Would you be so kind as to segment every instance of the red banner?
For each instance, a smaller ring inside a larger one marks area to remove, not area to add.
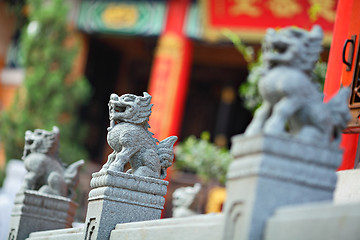
[[[294,26],[309,29],[315,24],[320,25],[326,34],[331,34],[335,20],[337,0],[202,0],[202,7],[206,17],[205,24],[205,35],[215,39],[221,36],[216,36],[222,29],[227,28],[238,33],[246,35],[246,33],[253,34],[263,34],[267,28],[279,28],[289,26]],[[248,37],[257,37],[255,35]]]
[[[168,13],[166,25],[162,34],[159,38],[152,69],[148,90],[152,97],[152,102],[154,106],[153,112],[150,118],[150,122],[151,130],[159,140],[162,140],[170,135],[179,135],[185,101],[186,91],[187,93],[191,55],[191,41],[183,34],[184,21],[190,0],[172,0],[168,2]]]

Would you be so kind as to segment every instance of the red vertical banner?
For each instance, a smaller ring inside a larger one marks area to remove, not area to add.
[[[165,29],[158,41],[149,84],[148,90],[152,97],[152,101],[154,108],[149,122],[151,130],[160,141],[169,136],[179,134],[185,102],[188,86],[192,50],[190,41],[183,33],[185,19],[190,1],[188,0],[170,0],[168,3],[168,9]],[[168,169],[167,179],[171,174]]]
[[[152,96],[152,102],[154,106],[153,112],[150,119],[150,125],[156,137],[161,140],[171,135],[178,135],[180,129],[187,90],[191,58],[191,42],[183,33],[185,17],[189,6],[189,0],[170,0],[168,3],[168,11],[165,30],[159,39],[154,59],[148,91]]]
[[[338,2],[336,20],[334,26],[333,37],[332,41],[329,55],[328,66],[324,88],[325,101],[330,100],[333,95],[337,92],[340,87],[342,76],[343,64],[342,60],[343,48],[344,43],[347,38],[351,19],[352,8],[353,2],[358,0],[339,0]],[[341,166],[340,164],[339,170],[350,169],[354,167],[354,162],[357,149],[358,134],[343,134],[342,139],[341,146],[344,150],[343,160]]]

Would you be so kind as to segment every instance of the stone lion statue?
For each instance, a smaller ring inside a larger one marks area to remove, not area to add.
[[[280,135],[291,135],[303,140],[322,145],[328,145],[330,142],[339,143],[342,131],[345,127],[350,118],[347,102],[350,90],[347,88],[342,88],[336,96],[332,98],[330,102],[323,103],[322,96],[319,92],[316,85],[310,79],[321,49],[323,34],[322,29],[318,26],[314,26],[310,32],[298,28],[290,27],[276,31],[272,29],[268,30],[264,40],[262,52],[263,53],[264,73],[258,85],[260,94],[263,98],[263,104],[256,112],[253,120],[246,130],[245,135],[252,135],[262,132],[267,134]]]
[[[192,209],[192,206],[195,200],[201,189],[201,184],[197,182],[194,186],[182,187],[178,188],[174,191],[172,195],[173,211],[173,217],[185,217],[195,215],[198,213]]]
[[[126,164],[130,163],[131,168],[126,172],[134,175],[164,179],[166,176],[166,169],[172,165],[172,161],[174,157],[173,146],[177,140],[177,136],[171,136],[160,142],[152,136],[153,134],[148,130],[150,127],[148,123],[149,117],[151,113],[152,104],[150,104],[151,96],[145,92],[143,96],[136,96],[132,94],[127,94],[120,96],[111,93],[109,104],[109,110],[110,126],[108,129],[107,142],[114,151],[108,156],[108,160],[102,168],[102,172],[108,169],[123,172]]]
[[[79,167],[83,165],[84,161],[80,160],[66,167],[64,165],[58,155],[59,145],[59,130],[57,127],[53,127],[52,131],[48,131],[40,129],[37,129],[33,131],[26,131],[25,136],[25,143],[23,157],[22,157],[25,167],[28,172],[26,173],[22,190],[38,190],[39,192],[67,197],[73,199],[75,195],[75,188],[78,182],[78,175]]]

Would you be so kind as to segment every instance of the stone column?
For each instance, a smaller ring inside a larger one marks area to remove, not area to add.
[[[339,204],[349,203],[354,202],[360,202],[360,169],[349,169],[351,170],[347,170],[339,171],[337,173],[338,179],[336,189],[334,193],[334,203]]]
[[[227,186],[227,199],[224,207],[224,211],[226,220],[225,224],[224,239],[228,240],[236,239],[259,240],[263,238],[266,220],[273,214],[275,209],[281,206],[326,200],[332,200],[337,178],[336,170],[342,160],[342,151],[334,148],[322,147],[300,141],[290,137],[276,137],[268,135],[257,135],[249,137],[238,135],[233,138],[232,153],[235,159],[229,168]]]
[[[75,215],[77,204],[68,198],[54,195],[50,195],[31,190],[26,190],[28,191],[17,193],[11,217],[11,221],[8,239],[11,240],[15,239],[20,240],[26,239],[32,232],[49,230],[67,228],[71,227]]]
[[[84,231],[84,239],[109,239],[112,230],[115,228],[116,224],[149,220],[160,219],[165,200],[164,195],[166,194],[168,182],[163,180],[107,170],[92,174],[92,179],[90,184],[92,189],[89,194],[89,201]]]

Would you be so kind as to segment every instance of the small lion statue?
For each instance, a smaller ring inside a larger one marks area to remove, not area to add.
[[[345,127],[350,118],[347,102],[350,90],[347,88],[343,88],[327,103],[323,103],[322,96],[319,92],[316,84],[311,81],[311,76],[321,49],[323,34],[322,30],[319,26],[315,25],[310,32],[294,27],[289,27],[276,31],[272,29],[268,30],[264,41],[262,50],[263,54],[264,69],[263,76],[258,83],[259,91],[264,101],[262,105],[256,112],[253,120],[246,130],[245,135],[253,135],[262,132],[266,134],[279,135],[291,135],[308,142],[320,145],[339,144],[342,131]]]
[[[177,136],[171,136],[160,142],[152,136],[153,134],[148,130],[150,127],[148,123],[149,117],[151,113],[152,104],[150,104],[151,96],[145,92],[143,96],[138,96],[131,94],[127,94],[120,96],[116,94],[111,94],[109,104],[109,110],[110,126],[108,130],[107,140],[109,145],[114,151],[108,156],[108,160],[103,166],[101,171],[110,170],[123,172],[126,164],[130,163],[131,168],[126,173],[140,176],[164,179],[166,176],[166,169],[171,166],[174,157],[173,146],[177,140]]]
[[[178,188],[174,191],[172,195],[173,211],[173,217],[186,217],[194,215],[198,214],[196,213],[198,212],[194,211],[192,205],[194,205],[195,200],[199,193],[201,189],[201,184],[197,182],[194,186],[182,187]]]
[[[78,182],[78,176],[79,168],[85,163],[82,159],[70,165],[66,168],[62,162],[58,155],[59,143],[59,129],[54,126],[52,131],[48,131],[40,129],[37,129],[33,131],[26,131],[25,136],[25,145],[22,159],[23,159],[25,167],[28,172],[25,176],[24,183],[22,189],[23,191],[28,190],[36,190],[43,193],[61,196],[73,199],[75,198],[75,188]]]

